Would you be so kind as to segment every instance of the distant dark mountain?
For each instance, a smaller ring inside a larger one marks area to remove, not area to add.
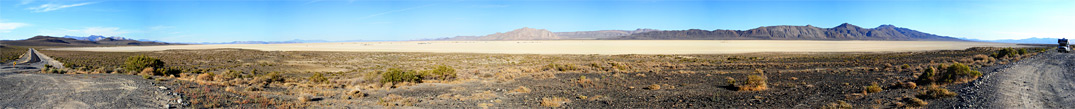
[[[711,31],[698,29],[666,31],[654,31],[634,34],[611,38],[600,38],[611,40],[924,40],[947,41],[963,41],[960,39],[944,36],[940,36],[904,28],[896,27],[892,25],[884,25],[874,28],[863,28],[846,23],[833,28],[820,28],[809,25],[805,26],[769,26],[746,30],[715,30]]]
[[[975,39],[963,38],[961,39],[974,41],[991,42],[1012,43],[1029,44],[1057,44],[1057,42],[1059,38],[1042,38],[1032,37],[1034,38],[1018,39],[1011,39],[991,40],[987,40]]]
[[[0,41],[3,45],[22,46],[132,46],[155,45],[171,45],[172,43],[157,42],[139,41],[135,40],[123,39],[115,39],[111,37],[107,37],[98,39],[95,39],[95,41],[90,41],[87,37],[87,40],[81,40],[72,38],[68,38],[47,36],[37,36],[22,40],[4,40]]]

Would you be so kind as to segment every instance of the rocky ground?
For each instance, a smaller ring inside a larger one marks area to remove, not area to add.
[[[156,108],[175,107],[179,106],[175,95],[165,88],[160,87],[151,81],[132,75],[106,74],[81,74],[75,75],[38,73],[46,64],[57,65],[56,61],[44,55],[30,49],[32,51],[15,62],[23,62],[13,66],[11,62],[5,63],[3,69],[0,69],[0,90],[0,108]]]
[[[44,51],[72,68],[89,72],[113,74],[74,74],[61,80],[77,80],[79,76],[91,77],[101,75],[121,75],[138,73],[119,70],[126,57],[139,55],[160,58],[168,68],[183,69],[179,75],[157,76],[146,76],[154,79],[141,79],[137,76],[104,76],[100,78],[120,78],[114,81],[99,81],[105,85],[120,83],[134,88],[132,93],[146,93],[150,97],[122,97],[143,101],[127,107],[154,107],[174,104],[153,100],[168,101],[184,100],[184,106],[199,108],[380,108],[392,107],[443,108],[469,108],[492,107],[497,108],[544,107],[591,108],[603,107],[612,108],[818,108],[826,107],[885,108],[917,107],[907,100],[926,89],[922,87],[909,88],[898,84],[911,82],[928,67],[963,63],[980,70],[1003,69],[1008,65],[1017,66],[1040,57],[1063,56],[1047,53],[1043,56],[1035,56],[1034,52],[1012,57],[994,58],[990,55],[997,53],[997,48],[974,48],[965,50],[942,50],[938,51],[867,53],[765,53],[710,55],[530,55],[508,54],[434,53],[326,52],[265,51],[236,49],[192,50],[175,50],[152,52],[106,52]],[[424,72],[437,65],[450,66],[458,77],[445,80],[433,78],[422,78],[423,82],[383,82],[387,69],[401,69],[413,72]],[[931,106],[960,106],[958,99],[967,99],[973,92],[956,90],[968,85],[956,84],[948,88],[961,93],[961,97],[934,99],[927,99]],[[758,91],[739,90],[733,83],[743,84],[751,74],[765,78],[767,89]],[[38,75],[65,76],[56,74],[34,74],[16,73],[2,76],[10,78],[41,78],[34,76],[9,76],[14,75]],[[281,74],[281,80],[265,82],[268,74]],[[33,84],[70,84],[79,83],[45,81]],[[873,83],[881,89],[876,92],[866,92]],[[153,89],[157,86],[166,86],[169,90]],[[7,81],[32,81],[21,79],[3,79]],[[1034,56],[1018,63],[1014,60]],[[121,92],[127,90],[120,87],[112,90]],[[996,73],[986,73],[986,80]],[[94,94],[76,96],[100,96]]]
[[[1074,108],[1070,104],[1075,103],[1075,64],[1075,54],[1069,53],[1065,53],[1049,52],[1011,64],[980,69],[986,73],[982,78],[969,84],[959,85],[950,88],[958,91],[961,95],[955,98],[945,99],[930,107],[937,108],[1051,108]]]

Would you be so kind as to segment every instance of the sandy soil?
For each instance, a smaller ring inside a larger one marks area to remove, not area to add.
[[[104,47],[56,48],[50,50],[125,52],[159,51],[171,49],[204,49],[227,48],[253,49],[267,51],[348,51],[371,52],[423,52],[446,53],[494,53],[517,54],[722,54],[768,52],[894,52],[940,50],[960,50],[972,47],[1021,47],[1020,45],[1003,43],[969,42],[935,41],[814,41],[792,40],[556,40],[554,41],[412,41],[390,42],[361,42],[327,43],[281,44],[238,44],[216,45],[186,45],[152,46]]]

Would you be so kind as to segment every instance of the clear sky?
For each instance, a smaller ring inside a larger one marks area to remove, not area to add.
[[[833,27],[845,22],[868,28],[889,24],[945,36],[985,39],[1018,39],[1034,37],[1060,37],[1075,38],[1075,0],[1042,1],[936,0],[870,0],[866,1],[848,0],[824,1],[804,0],[754,1],[723,1],[599,0],[595,1],[557,0],[510,1],[474,0],[435,1],[415,0],[411,1],[321,0],[258,1],[254,0],[164,0],[160,1],[134,0],[99,1],[95,0],[0,0],[0,39],[24,39],[37,35],[74,36],[101,35],[176,42],[278,41],[297,39],[312,40],[404,40],[489,34],[508,31],[524,27],[547,29],[554,32],[604,30],[633,30],[639,28],[647,28],[667,30],[698,29],[712,30],[717,29],[745,30],[762,26],[783,25],[811,25],[821,27]]]

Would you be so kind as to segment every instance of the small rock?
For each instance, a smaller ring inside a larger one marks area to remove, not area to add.
[[[168,88],[163,86],[159,86],[158,88],[162,90],[168,90]]]

